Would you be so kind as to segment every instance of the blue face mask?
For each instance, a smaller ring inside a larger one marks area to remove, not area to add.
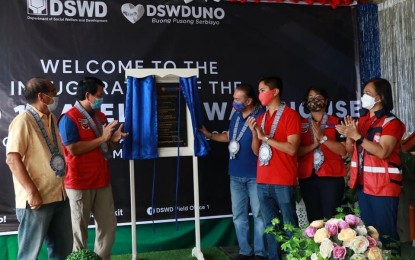
[[[101,106],[103,102],[103,98],[96,98],[95,102],[92,104],[91,105],[92,109],[100,109]]]
[[[232,104],[234,109],[238,112],[243,112],[241,111],[245,110],[246,106],[245,107],[244,102],[235,102],[234,100],[233,104]]]

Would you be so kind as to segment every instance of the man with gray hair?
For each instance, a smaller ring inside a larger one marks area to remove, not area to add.
[[[56,87],[46,78],[37,77],[29,80],[26,84],[24,95],[28,103],[25,111],[14,118],[10,125],[6,152],[7,156],[6,161],[13,175],[16,204],[16,215],[19,222],[18,235],[18,259],[37,259],[44,241],[47,248],[49,259],[63,260],[71,253],[73,241],[70,213],[70,208],[63,184],[63,178],[65,174],[65,163],[63,155],[62,146],[59,136],[56,117],[51,113],[56,107],[58,103]]]

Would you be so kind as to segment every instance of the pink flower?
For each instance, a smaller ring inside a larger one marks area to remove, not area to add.
[[[317,230],[318,229],[312,226],[308,226],[304,231],[304,232],[309,238],[313,238]]]
[[[338,223],[338,227],[342,230],[343,229],[349,228],[350,227],[348,223],[346,221],[342,220]]]
[[[330,236],[334,236],[338,234],[338,228],[337,224],[333,223],[329,223],[327,222],[325,226],[326,231],[327,230],[330,235]]]
[[[371,248],[377,246],[378,244],[377,240],[369,236],[366,236],[366,238],[369,242],[369,246],[367,247]]]
[[[345,258],[347,250],[346,251],[346,247],[342,246],[338,246],[337,244],[334,244],[333,253],[333,258],[336,259],[343,260]]]
[[[345,221],[351,226],[356,226],[361,222],[360,218],[354,215],[350,214],[345,216]]]

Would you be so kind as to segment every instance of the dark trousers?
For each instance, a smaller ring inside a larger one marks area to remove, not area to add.
[[[300,179],[299,184],[300,184],[301,194],[304,201],[306,207],[307,217],[310,223],[315,220],[329,219],[336,214],[336,208],[341,206],[342,201],[345,187],[345,182],[343,177],[319,177],[314,174],[310,177],[305,179]]]
[[[380,235],[380,239],[386,248],[390,242],[399,241],[399,236],[397,232],[397,215],[398,209],[399,197],[374,196],[363,193],[362,186],[357,186],[357,194],[361,217],[363,221],[366,226],[371,226],[375,227]],[[384,236],[387,236],[391,238],[385,238]]]

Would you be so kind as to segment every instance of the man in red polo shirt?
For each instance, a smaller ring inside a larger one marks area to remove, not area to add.
[[[262,78],[259,82],[259,99],[263,106],[267,106],[267,111],[256,119],[254,118],[249,118],[249,125],[251,129],[255,128],[257,135],[253,134],[252,146],[254,153],[258,155],[257,173],[258,195],[262,214],[266,227],[272,226],[272,219],[278,217],[284,224],[288,223],[298,226],[298,219],[296,214],[295,193],[295,187],[297,184],[297,152],[300,144],[301,126],[301,119],[297,112],[289,107],[281,101],[282,87],[282,80],[278,77],[272,77]],[[269,259],[273,259],[282,260],[280,244],[276,242],[274,235],[267,233],[267,238],[269,254]]]

